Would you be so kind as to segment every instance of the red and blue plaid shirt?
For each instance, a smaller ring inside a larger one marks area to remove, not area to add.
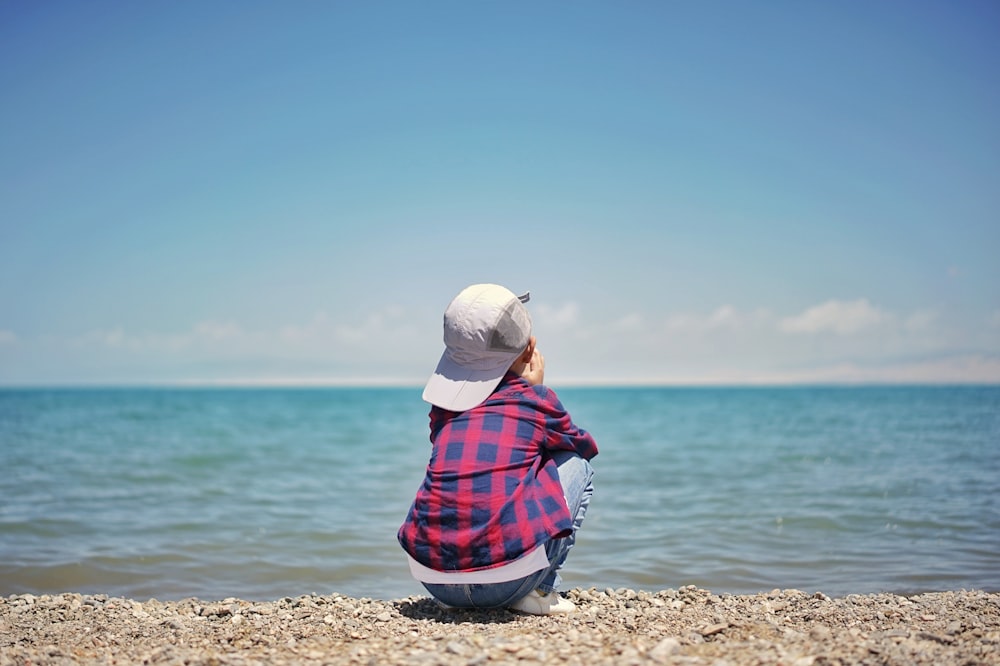
[[[521,377],[509,372],[485,402],[465,412],[454,412],[433,406],[430,412],[432,452],[425,479],[397,536],[402,546],[416,561],[436,571],[474,571],[505,565],[550,540],[571,533],[572,522],[551,452],[572,451],[589,460],[599,453],[593,437],[575,426],[554,391],[543,386],[533,386]]]

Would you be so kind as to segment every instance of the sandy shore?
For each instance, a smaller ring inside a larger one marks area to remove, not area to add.
[[[336,595],[289,598],[267,602],[182,600],[173,602],[141,601],[97,595],[12,596],[0,599],[0,666],[31,664],[508,664],[708,664],[715,665],[786,664],[792,666],[831,664],[1000,664],[1000,594],[971,591],[931,593],[908,597],[889,594],[857,595],[835,598],[786,589],[753,595],[719,595],[692,586],[658,591],[575,589],[565,593],[579,608],[567,616],[535,617],[504,611],[443,611],[426,596],[384,601]]]

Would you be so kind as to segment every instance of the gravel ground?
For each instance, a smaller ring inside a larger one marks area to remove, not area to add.
[[[35,664],[450,664],[697,664],[716,665],[785,664],[791,666],[843,664],[1000,664],[1000,594],[977,591],[941,592],[905,597],[891,594],[857,595],[835,598],[787,589],[752,595],[724,595],[691,586],[659,591],[573,589],[565,594],[579,606],[573,614],[538,618],[506,611],[444,611],[426,596],[384,601],[338,595],[297,597],[265,602],[184,600],[168,602],[70,594],[47,596],[19,595],[0,599],[0,666]]]

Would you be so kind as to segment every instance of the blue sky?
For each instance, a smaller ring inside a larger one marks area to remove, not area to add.
[[[531,311],[550,383],[1000,382],[1000,8],[993,2],[404,2],[10,2],[0,9],[0,385],[423,382],[441,353],[441,315],[452,295],[471,282],[496,282],[532,293]]]

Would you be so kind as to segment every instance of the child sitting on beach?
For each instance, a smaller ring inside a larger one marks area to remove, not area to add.
[[[523,303],[529,300],[495,284],[476,284],[461,291],[444,311],[444,352],[422,395],[430,405],[430,438],[433,446],[425,477],[397,538],[407,553],[412,574],[444,606],[467,608],[507,608],[536,615],[571,612],[575,605],[558,594],[559,573],[586,512],[592,492],[593,469],[588,461],[598,453],[595,441],[587,432],[576,427],[554,392],[544,386],[544,360],[532,335],[530,317]]]

